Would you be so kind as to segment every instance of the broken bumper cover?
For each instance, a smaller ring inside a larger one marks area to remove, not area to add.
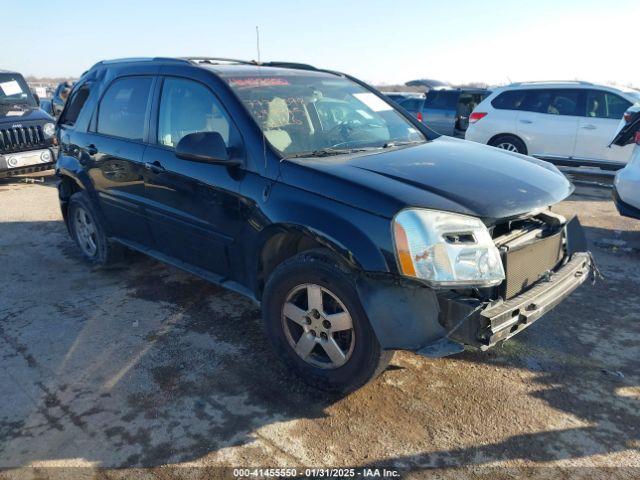
[[[591,255],[586,252],[578,252],[573,254],[570,260],[546,279],[540,281],[525,292],[508,300],[482,308],[476,299],[466,297],[449,295],[440,297],[441,321],[452,327],[448,339],[485,350],[523,330],[557,305],[588,279],[592,266]]]

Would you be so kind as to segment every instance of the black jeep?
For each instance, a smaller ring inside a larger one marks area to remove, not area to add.
[[[385,368],[394,350],[410,350],[426,356],[443,356],[460,352],[465,344],[484,350],[525,329],[587,279],[592,265],[579,222],[558,216],[550,207],[570,195],[574,188],[554,166],[540,160],[436,134],[406,113],[397,111],[380,92],[347,75],[293,63],[260,63],[208,58],[172,59],[101,61],[84,74],[73,89],[57,126],[62,149],[57,166],[62,213],[72,236],[88,261],[101,265],[118,259],[124,245],[248,296],[262,305],[265,333],[283,359],[308,383],[330,390],[350,391],[366,383]]]
[[[55,161],[55,128],[54,119],[38,107],[38,104],[21,74],[0,70],[0,178],[8,176],[46,170],[53,168]]]

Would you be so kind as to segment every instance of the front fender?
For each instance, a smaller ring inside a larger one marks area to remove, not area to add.
[[[368,272],[397,272],[391,236],[391,223],[389,219],[375,215],[329,199],[282,184],[276,184],[271,191],[268,202],[263,205],[265,214],[269,219],[270,226],[261,233],[255,249],[259,252],[273,232],[285,230],[302,232],[336,252],[351,265]]]
[[[76,184],[78,188],[85,190],[91,195],[96,195],[91,181],[83,167],[80,163],[77,158],[68,155],[64,155],[61,153],[56,163],[56,173],[58,177],[65,177],[71,179]]]

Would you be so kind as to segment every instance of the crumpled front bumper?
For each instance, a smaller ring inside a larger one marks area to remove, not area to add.
[[[361,275],[357,281],[357,288],[361,302],[382,348],[388,350],[409,350],[428,357],[441,357],[461,352],[466,345],[484,350],[522,331],[565,299],[586,280],[594,267],[583,229],[575,216],[564,225],[563,244],[565,255],[559,266],[546,272],[527,288],[511,297],[492,292],[481,294],[471,289],[457,290],[433,289],[420,282],[387,275]],[[534,275],[524,275],[525,280],[533,279]]]
[[[548,280],[543,281],[525,293],[495,306],[483,310],[480,314],[486,320],[487,328],[479,335],[483,344],[480,348],[487,348],[514,335],[530,325],[561,302],[568,296],[589,277],[591,266],[591,256],[587,253],[576,253],[566,265],[550,276]]]
[[[479,303],[477,299],[449,294],[440,297],[441,320],[449,325],[451,329],[448,338],[453,341],[477,347],[485,350],[525,329],[561,302],[588,279],[592,266],[591,255],[587,252],[578,252],[573,254],[567,263],[525,292],[508,300],[486,306]]]

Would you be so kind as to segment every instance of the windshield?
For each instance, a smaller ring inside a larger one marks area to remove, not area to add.
[[[384,100],[356,83],[341,77],[325,74],[292,72],[291,74],[270,76],[229,75],[224,78],[236,93],[262,130],[269,143],[285,157],[338,153],[348,153],[349,151],[382,148],[413,143],[423,143],[427,139],[411,123]]]
[[[36,102],[32,95],[26,82],[22,76],[18,74],[4,73],[0,73],[0,105],[21,106],[36,106]]]

